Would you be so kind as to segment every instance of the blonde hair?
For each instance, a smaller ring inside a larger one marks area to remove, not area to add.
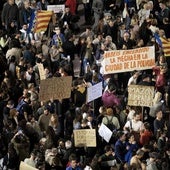
[[[57,114],[52,114],[51,118],[50,117],[49,125],[53,127],[54,126],[58,126],[58,118]],[[53,121],[52,119],[53,117],[54,119]]]
[[[153,103],[154,105],[158,103],[161,99],[162,98],[162,94],[160,92],[156,92],[155,97],[154,95]]]
[[[10,117],[12,118],[16,115],[17,111],[16,108],[12,108],[11,110],[10,108]]]

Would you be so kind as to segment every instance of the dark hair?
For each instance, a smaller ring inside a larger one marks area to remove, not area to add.
[[[116,86],[114,84],[110,84],[109,86],[108,84],[108,88],[111,92],[112,91],[116,90]]]
[[[75,154],[71,154],[69,157],[69,161],[72,162],[70,161],[76,160],[77,162],[77,158]]]
[[[12,54],[10,61],[11,62],[15,62],[16,61],[16,57],[13,55]]]
[[[119,137],[117,138],[121,138],[125,133],[122,131],[118,131],[117,136]]]
[[[104,148],[104,151],[107,152],[111,150],[112,149],[113,149],[110,145],[106,145]]]

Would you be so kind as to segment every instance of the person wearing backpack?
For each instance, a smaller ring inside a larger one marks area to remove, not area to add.
[[[104,124],[113,132],[112,136],[109,142],[110,144],[114,144],[115,143],[117,139],[116,134],[118,129],[120,129],[120,126],[118,118],[113,114],[117,111],[114,109],[114,112],[112,108],[108,108],[106,111],[106,115],[103,117],[102,122]]]
[[[116,112],[114,108],[114,112],[112,108],[107,108],[106,114],[104,118],[103,116],[102,123],[104,124],[112,131],[120,129],[120,125],[118,119],[114,114]]]

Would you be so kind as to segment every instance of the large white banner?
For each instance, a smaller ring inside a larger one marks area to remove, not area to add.
[[[55,13],[59,13],[62,12],[60,13],[64,12],[65,8],[65,5],[61,5],[63,4],[59,5],[47,5],[47,10],[49,11],[53,11]]]
[[[104,59],[102,63],[104,71],[104,74],[118,73],[123,72],[127,72],[135,70],[140,70],[151,69],[155,64],[155,51],[154,46],[150,46],[152,47],[144,47],[135,49],[127,50],[121,50],[105,51],[104,55]]]
[[[102,96],[102,82],[101,82],[97,84],[88,88],[87,89],[87,100],[86,98],[87,103],[88,103]]]

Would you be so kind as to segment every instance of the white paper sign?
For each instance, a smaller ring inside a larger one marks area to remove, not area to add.
[[[87,103],[88,103],[102,96],[102,82],[101,82],[97,84],[88,88],[87,89]]]
[[[100,136],[107,142],[109,142],[111,138],[112,134],[112,132],[106,125],[102,123],[98,131]]]
[[[54,11],[52,12],[57,13],[64,12],[65,8],[65,5],[48,5],[47,8],[48,11]]]

